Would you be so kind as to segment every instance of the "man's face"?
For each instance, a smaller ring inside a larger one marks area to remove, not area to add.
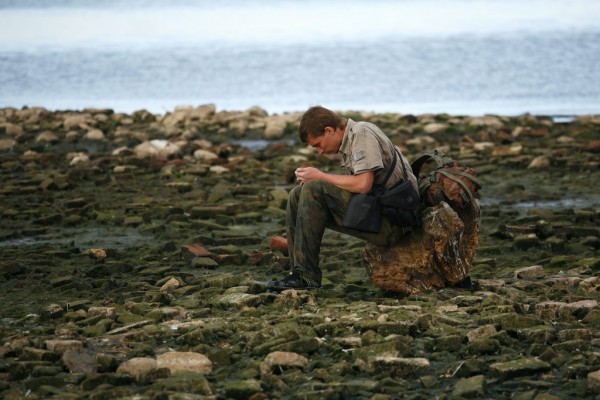
[[[338,151],[342,142],[343,132],[339,131],[339,132],[334,129],[330,127],[326,127],[323,135],[315,137],[309,135],[307,138],[307,143],[316,150],[318,154],[336,154]]]

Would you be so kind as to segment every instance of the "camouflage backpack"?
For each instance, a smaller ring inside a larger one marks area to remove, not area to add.
[[[462,165],[459,161],[455,160],[436,150],[432,152],[423,154],[411,164],[412,169],[419,182],[419,193],[423,203],[427,207],[435,206],[441,201],[445,201],[454,209],[463,209],[469,207],[478,194],[481,184],[476,177],[476,172],[471,168]],[[436,161],[437,165],[435,169],[423,176],[420,176],[420,172],[423,165],[430,160]]]

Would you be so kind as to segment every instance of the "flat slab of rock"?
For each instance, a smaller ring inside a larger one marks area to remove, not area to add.
[[[425,209],[423,213],[423,225],[404,238],[394,247],[385,247],[369,244],[365,248],[365,257],[368,265],[367,270],[374,284],[386,290],[407,294],[411,294],[431,289],[439,289],[459,283],[469,276],[473,258],[478,242],[478,233],[480,222],[480,204],[476,201],[473,206],[464,210],[455,211],[447,203],[443,202],[436,206]]]

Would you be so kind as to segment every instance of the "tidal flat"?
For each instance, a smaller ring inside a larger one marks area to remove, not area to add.
[[[294,184],[294,168],[307,163],[329,171],[341,170],[337,158],[320,157],[297,139],[298,112],[270,115],[258,107],[243,111],[217,111],[213,105],[195,107],[181,107],[159,116],[143,110],[128,114],[101,109],[57,112],[38,108],[0,109],[0,397],[7,399],[382,399],[481,398],[531,399],[600,398],[600,214],[600,116],[580,116],[567,121],[532,115],[467,117],[442,114],[409,115],[341,112],[345,117],[377,123],[411,160],[435,147],[476,170],[484,185],[480,192],[482,215],[478,246],[471,270],[471,284],[407,296],[381,290],[368,279],[361,240],[327,230],[320,257],[324,276],[323,290],[267,293],[265,281],[283,276],[288,268],[286,252],[272,238],[284,235],[287,194]]]

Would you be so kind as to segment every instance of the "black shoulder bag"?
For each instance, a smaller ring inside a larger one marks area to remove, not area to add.
[[[393,158],[392,163],[380,187],[384,189],[373,188],[368,193],[353,194],[345,214],[342,226],[366,232],[378,233],[380,229],[382,216],[386,217],[392,224],[397,225],[409,230],[420,223],[419,209],[420,209],[419,195],[409,180],[404,164],[401,163],[404,179],[389,190],[385,190],[385,186],[395,168],[397,160],[397,150],[392,146]]]
[[[419,194],[409,179],[404,163],[401,160],[400,164],[403,171],[403,180],[381,194],[380,199],[383,216],[393,224],[402,227],[405,231],[409,231],[416,226],[421,225],[420,204]],[[397,151],[394,151],[394,159],[393,166],[395,166],[396,155]]]

